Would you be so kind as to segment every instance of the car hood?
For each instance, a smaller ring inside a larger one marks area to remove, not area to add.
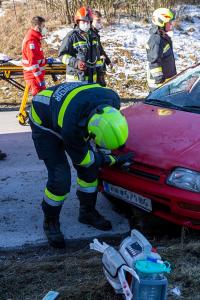
[[[127,149],[135,153],[135,160],[142,163],[155,166],[164,169],[170,169],[177,166],[180,166],[196,170],[200,170],[200,114],[176,110],[140,103],[122,110],[128,121],[129,129],[129,135],[127,143]]]

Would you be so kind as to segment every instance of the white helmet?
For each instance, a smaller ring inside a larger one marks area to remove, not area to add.
[[[153,13],[152,20],[153,24],[154,24],[160,27],[164,27],[166,23],[167,23],[173,20],[175,16],[173,12],[170,9],[166,8],[160,8],[156,9]]]

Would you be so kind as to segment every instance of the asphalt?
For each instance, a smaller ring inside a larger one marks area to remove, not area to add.
[[[26,246],[35,246],[48,244],[42,228],[43,216],[41,208],[41,203],[47,178],[47,172],[42,162],[37,157],[31,137],[31,131],[29,126],[24,127],[18,124],[16,117],[16,112],[0,112],[0,150],[7,153],[7,159],[0,162],[0,250],[24,248]],[[129,231],[128,221],[123,216],[116,213],[107,199],[101,195],[98,196],[98,201],[97,208],[104,216],[112,222],[113,228],[111,231],[107,232],[100,231],[78,222],[78,208],[79,204],[75,194],[76,188],[76,172],[72,167],[72,181],[71,192],[62,209],[61,216],[61,228],[67,241],[77,241],[85,239],[91,240],[94,237],[112,237],[121,235]]]

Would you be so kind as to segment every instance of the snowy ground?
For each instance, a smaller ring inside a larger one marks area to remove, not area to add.
[[[108,86],[117,90],[122,99],[144,98],[148,93],[146,78],[146,43],[149,37],[150,23],[136,22],[130,19],[122,18],[120,23],[109,26],[105,26],[101,33],[103,45],[107,53],[110,57],[114,65],[113,69],[107,68],[107,82]],[[176,8],[177,14],[177,20],[174,31],[173,42],[177,68],[178,73],[179,72],[199,62],[200,58],[200,5],[193,6],[191,5],[183,5]],[[53,56],[56,57],[62,40],[71,29],[72,31],[72,27],[62,27],[48,35],[46,40],[49,45],[49,51],[53,50]],[[18,102],[11,99],[18,99],[19,102],[22,96],[14,94],[13,88],[8,86],[4,92],[5,87],[0,84],[0,99],[4,99],[4,103],[16,103]],[[130,103],[125,101],[128,105]],[[48,84],[52,84],[50,81]]]
[[[110,83],[113,84],[119,81],[119,85],[115,85],[119,90],[119,92],[126,91],[127,96],[140,97],[144,97],[147,93],[147,89],[140,83],[146,81],[146,53],[145,46],[149,36],[149,32],[150,24],[144,24],[140,22],[135,22],[129,19],[123,19],[119,24],[107,27],[106,27],[101,31],[102,41],[104,43],[106,52],[111,58],[114,63],[114,70],[113,74],[108,68],[108,73],[110,76]],[[176,23],[173,39],[174,50],[176,59],[177,68],[178,72],[200,61],[200,6],[182,6],[177,8],[180,21]],[[53,48],[58,49],[60,45],[60,42],[72,28],[68,27],[64,27],[54,32],[48,37],[47,41]]]

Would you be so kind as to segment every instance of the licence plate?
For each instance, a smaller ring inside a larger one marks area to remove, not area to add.
[[[106,182],[103,182],[103,184],[105,192],[111,195],[121,199],[142,209],[148,212],[151,212],[152,210],[152,204],[151,200],[138,194],[118,186],[116,186]]]

